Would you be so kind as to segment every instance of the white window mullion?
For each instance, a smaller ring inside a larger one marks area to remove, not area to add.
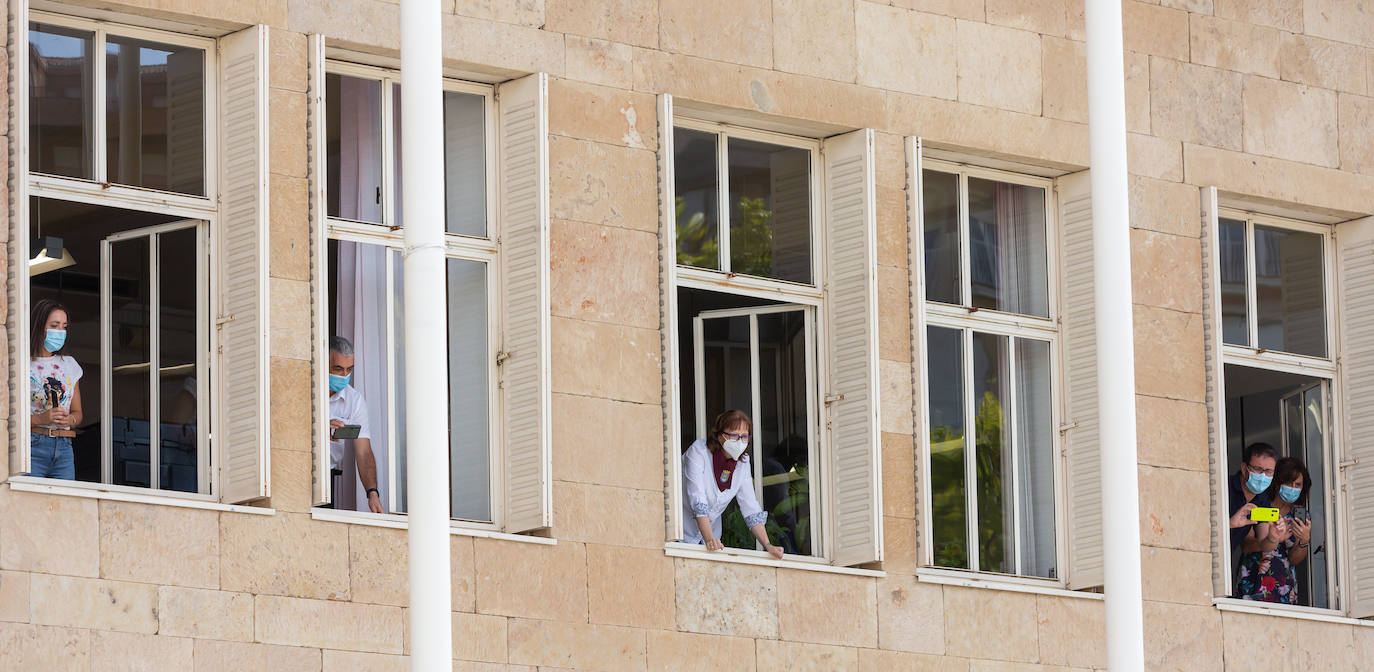
[[[197,273],[196,304],[197,325],[196,330],[197,345],[196,366],[196,390],[197,428],[196,432],[198,485],[198,493],[218,495],[218,485],[213,483],[209,432],[213,429],[209,421],[210,405],[210,377],[209,364],[212,351],[209,326],[211,317],[209,295],[210,287],[208,263],[209,255],[207,224],[203,223],[196,226]]]
[[[156,490],[160,488],[160,441],[161,437],[160,416],[160,314],[160,261],[158,255],[160,233],[153,233],[146,238],[149,251],[149,303],[148,307],[149,351],[148,367],[149,405],[149,489]]]
[[[816,364],[816,309],[808,306],[805,310],[805,360],[807,419],[808,470],[810,493],[808,500],[812,542],[811,546],[813,555],[822,555],[822,549],[827,548],[822,537],[828,530],[828,524],[816,524],[825,515],[822,501],[824,489],[821,485],[824,481],[816,471],[814,466],[822,463],[822,452],[817,439],[825,434],[819,430],[818,399],[817,391],[820,385]]]
[[[965,431],[965,483],[967,513],[966,517],[969,570],[978,571],[980,567],[978,541],[978,512],[976,456],[977,445],[976,407],[973,383],[973,331],[964,328],[961,332],[963,356],[964,399]]]
[[[107,59],[105,55],[107,33],[103,28],[96,28],[92,42],[93,72],[91,110],[92,118],[92,177],[95,182],[104,183],[108,181],[107,160],[107,117],[105,113],[107,90]]]
[[[403,344],[395,341],[396,328],[395,313],[397,292],[394,263],[396,254],[393,248],[387,247],[385,251],[384,267],[386,292],[385,322],[386,334],[382,341],[388,345],[386,349],[387,357],[386,387],[388,394],[386,405],[388,461],[387,511],[398,511],[400,502],[398,485],[405,475],[398,475],[396,465],[400,451],[407,449],[398,442],[398,424],[405,420],[397,417],[397,400],[404,391],[397,386],[398,354]],[[339,489],[352,488],[357,491],[351,479],[348,483],[339,483]]]
[[[751,461],[753,485],[757,501],[762,505],[764,502],[762,486],[762,460],[757,440],[759,435],[758,423],[761,417],[761,393],[758,314],[749,314],[749,341],[751,396],[751,416],[752,422],[750,442],[755,446]],[[756,550],[761,550],[756,541]]]
[[[1258,267],[1255,242],[1255,233],[1253,220],[1247,218],[1244,223],[1244,237],[1246,261],[1247,303],[1247,327],[1250,347],[1256,350],[1260,350],[1257,308],[1257,279]]]
[[[724,133],[718,133],[717,137],[718,211],[718,222],[717,229],[719,262],[718,267],[720,271],[727,273],[731,272],[730,253],[730,200],[729,179],[728,136]]]
[[[1018,363],[1016,355],[1016,338],[1006,338],[1008,373],[1007,398],[1002,407],[1006,409],[1004,427],[1007,435],[1006,440],[1010,447],[1011,460],[1010,465],[1010,507],[1004,505],[1004,511],[1010,509],[1012,516],[1012,533],[1010,543],[1013,573],[1020,575],[1024,573],[1022,568],[1021,529],[1023,523],[1020,502],[1019,447],[1017,424],[1019,413],[1018,409],[1020,396]],[[1007,482],[1007,476],[1003,475],[1003,482]]]
[[[958,194],[958,222],[960,277],[961,304],[966,307],[972,307],[972,293],[971,262],[972,252],[970,248],[970,228],[968,204],[968,176],[961,171],[957,176]]]
[[[393,79],[383,77],[380,81],[382,113],[382,120],[380,129],[382,152],[380,207],[382,223],[387,226],[397,226],[396,207],[399,199],[396,198],[395,159],[397,149],[395,145],[395,125],[399,118],[394,107]],[[374,194],[370,197],[376,200],[378,195]]]
[[[100,320],[101,354],[100,379],[101,389],[100,418],[101,454],[101,483],[111,484],[113,478],[112,403],[112,314],[111,245],[109,240],[102,240],[100,244],[101,257],[100,298]]]

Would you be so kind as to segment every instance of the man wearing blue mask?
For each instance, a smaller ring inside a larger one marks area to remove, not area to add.
[[[1241,545],[1247,537],[1253,536],[1261,541],[1268,536],[1269,523],[1257,523],[1250,519],[1250,511],[1255,508],[1272,507],[1272,501],[1266,493],[1271,484],[1277,460],[1277,452],[1274,447],[1266,443],[1253,443],[1244,448],[1242,456],[1242,469],[1229,479],[1230,534],[1233,558],[1237,558]]]
[[[355,363],[354,350],[351,342],[342,337],[334,336],[329,340],[329,371],[330,457],[332,474],[339,476],[345,441],[352,442],[358,476],[365,489],[369,510],[374,513],[384,513],[377,486],[377,471],[375,457],[371,449],[366,402],[362,394],[350,384]],[[348,426],[358,426],[357,436],[348,439],[334,436],[335,431]]]

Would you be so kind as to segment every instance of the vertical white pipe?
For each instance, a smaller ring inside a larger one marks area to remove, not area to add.
[[[1111,494],[1103,499],[1103,526],[1107,662],[1111,672],[1133,672],[1144,668],[1135,400],[1134,356],[1121,1],[1117,0],[1085,0],[1086,47],[1094,249],[1096,340],[1099,361],[1111,364],[1098,366],[1102,492]]]
[[[404,261],[404,324],[407,463],[411,670],[428,672],[452,669],[448,452],[448,418],[445,268],[443,239],[445,223],[441,47],[441,14],[439,0],[401,0],[402,151],[403,173],[407,182],[403,195],[405,256]]]

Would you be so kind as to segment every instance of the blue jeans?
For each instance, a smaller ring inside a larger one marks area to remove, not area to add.
[[[75,480],[74,460],[71,437],[51,437],[36,433],[31,433],[31,476],[71,480]]]

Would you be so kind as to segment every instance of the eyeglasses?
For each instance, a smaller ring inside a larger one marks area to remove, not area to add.
[[[744,441],[749,441],[750,437],[749,433],[740,434],[736,434],[728,432],[722,432],[723,435],[728,438],[733,440]]]

